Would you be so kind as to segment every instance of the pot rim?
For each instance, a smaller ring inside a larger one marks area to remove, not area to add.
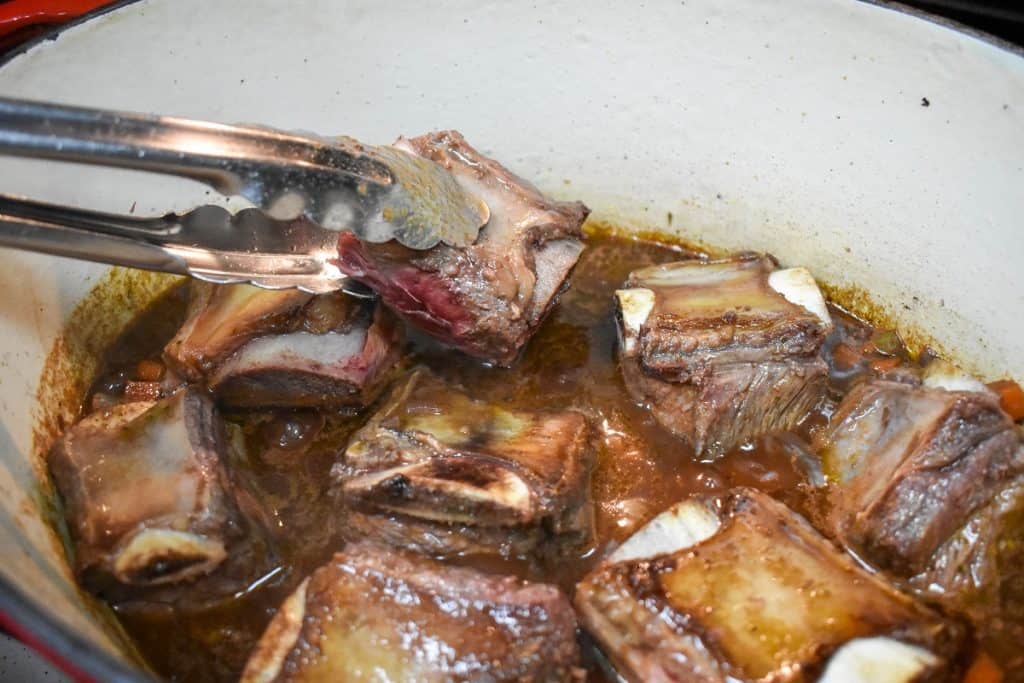
[[[109,681],[113,683],[149,683],[156,680],[136,668],[128,665],[95,646],[66,625],[45,611],[5,577],[0,574],[0,625],[13,636],[49,660],[76,681],[82,682],[97,681]]]
[[[1024,45],[1018,45],[995,35],[960,22],[919,8],[910,6],[896,0],[855,0],[858,2],[901,13],[956,31],[992,45],[997,48],[1020,57],[1024,58]],[[56,40],[65,30],[75,27],[98,17],[136,3],[141,0],[118,0],[85,13],[65,23],[57,25],[26,41],[4,52],[0,52],[0,68],[19,56],[28,52],[41,44]]]

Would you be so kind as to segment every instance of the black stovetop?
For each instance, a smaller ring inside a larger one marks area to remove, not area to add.
[[[981,30],[1013,43],[1024,46],[1024,2],[1020,0],[901,0],[902,4],[952,19],[967,26]]]

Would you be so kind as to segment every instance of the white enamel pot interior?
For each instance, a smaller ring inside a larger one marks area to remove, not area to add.
[[[925,335],[986,378],[1024,374],[1024,293],[1019,272],[1024,255],[1024,61],[1014,50],[898,11],[850,0],[733,0],[545,2],[401,1],[147,0],[98,16],[14,57],[0,68],[0,94],[356,136],[375,144],[430,129],[453,128],[554,196],[584,199],[597,217],[631,229],[655,229],[719,247],[768,250],[786,264],[802,264],[839,290],[858,287],[871,292],[880,312]],[[0,250],[0,539],[4,558],[0,568],[4,619],[88,676],[106,680],[137,675],[124,641],[100,608],[75,590],[50,520],[52,493],[40,454],[75,408],[91,369],[89,351],[110,337],[167,281],[46,257]],[[124,173],[0,159],[0,191],[122,212],[157,213],[211,200],[199,185]],[[87,300],[88,315],[72,313],[105,276],[108,294]]]

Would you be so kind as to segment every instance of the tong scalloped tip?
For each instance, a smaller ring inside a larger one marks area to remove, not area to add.
[[[204,205],[186,213],[144,218],[97,212],[0,194],[0,246],[191,276],[218,283],[247,282],[267,288],[295,287],[318,294],[346,287],[346,277],[333,265],[339,231],[348,231],[369,242],[396,241],[415,250],[430,249],[441,242],[460,247],[473,243],[490,216],[486,202],[464,190],[442,166],[393,147],[365,145],[348,137],[329,139],[251,126],[235,126],[191,120],[81,108],[0,98],[0,154],[125,168],[174,175],[203,182],[225,196],[242,196],[255,206],[233,214],[218,206]]]

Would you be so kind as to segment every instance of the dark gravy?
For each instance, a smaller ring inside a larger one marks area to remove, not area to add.
[[[650,518],[689,493],[719,491],[735,485],[754,486],[778,498],[813,520],[817,515],[821,479],[807,443],[811,433],[825,424],[833,401],[826,401],[793,432],[768,436],[734,450],[713,463],[696,461],[690,449],[662,428],[627,396],[615,359],[616,336],[612,293],[636,267],[698,256],[680,247],[621,238],[592,236],[567,291],[512,369],[494,369],[414,335],[409,343],[412,364],[422,363],[475,398],[532,409],[579,408],[591,416],[597,437],[598,461],[592,484],[597,530],[596,545],[580,551],[573,561],[548,564],[538,561],[466,557],[460,563],[558,584],[571,595],[575,583],[608,551]],[[233,476],[260,501],[283,563],[245,593],[199,613],[189,614],[120,608],[119,616],[156,673],[175,681],[224,681],[238,678],[250,650],[281,602],[305,576],[327,560],[340,546],[345,513],[327,495],[329,468],[369,412],[356,416],[307,411],[227,415],[243,432],[250,451],[247,461],[232,463]],[[184,318],[185,294],[182,288],[170,293],[144,313],[107,355],[106,370],[94,389],[99,391],[130,378],[139,360],[159,357],[159,352]],[[846,356],[833,363],[833,399],[840,398],[853,373],[872,371],[872,356],[863,351],[878,331],[834,310],[838,324],[826,352],[842,347]],[[907,351],[888,336],[888,347],[876,357],[888,365],[909,362]]]

